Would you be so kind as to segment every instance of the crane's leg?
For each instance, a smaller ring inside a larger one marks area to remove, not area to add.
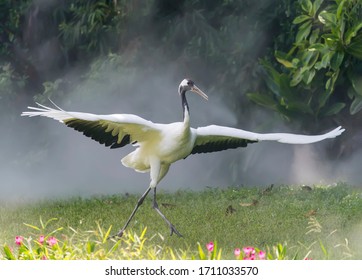
[[[154,190],[153,203],[153,207],[156,211],[170,227],[170,236],[174,233],[180,237],[182,237],[182,235],[177,231],[175,227],[165,216],[161,211],[158,206],[158,204],[156,198],[156,187],[157,185],[163,178],[167,173],[169,169],[170,165],[164,164],[160,164],[156,162],[154,162],[153,167],[153,171],[151,168],[151,187],[152,185]],[[156,183],[152,183],[156,177],[157,179]]]
[[[165,222],[169,225],[170,229],[170,235],[172,236],[173,232],[174,233],[180,237],[182,237],[182,234],[178,231],[177,230],[173,224],[169,221],[161,211],[158,206],[158,204],[156,200],[156,188],[154,188],[153,208],[155,209],[158,214],[162,217]]]
[[[160,210],[157,203],[156,198],[156,187],[159,181],[165,176],[169,169],[169,165],[161,165],[159,161],[157,160],[153,160],[151,165],[151,169],[150,173],[151,177],[151,181],[149,186],[145,192],[140,198],[137,203],[133,211],[125,224],[121,230],[114,236],[112,237],[122,237],[124,231],[127,227],[140,206],[141,206],[144,200],[152,188],[154,190],[153,207],[156,211],[164,220],[169,226],[171,235],[174,233],[180,237],[182,237],[182,235],[177,231],[175,227],[165,216]]]
[[[117,237],[122,237],[124,231],[130,222],[140,206],[141,206],[146,196],[147,196],[151,189],[151,187],[148,187],[144,194],[141,196],[136,205],[133,211],[127,221],[123,227],[114,237],[119,236]]]

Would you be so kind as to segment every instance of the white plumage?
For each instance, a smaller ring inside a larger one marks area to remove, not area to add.
[[[54,109],[37,103],[38,107],[27,107],[33,111],[22,112],[21,116],[43,116],[57,120],[106,146],[117,149],[131,143],[138,148],[122,159],[122,164],[140,172],[150,171],[151,183],[138,202],[134,210],[123,228],[116,235],[121,236],[137,210],[151,189],[154,191],[153,207],[169,225],[171,233],[181,236],[174,226],[162,213],[159,209],[156,200],[156,186],[167,173],[170,166],[173,162],[185,158],[191,154],[214,152],[233,148],[244,147],[249,143],[261,141],[275,141],[290,144],[308,144],[339,136],[345,130],[339,127],[325,134],[311,136],[285,133],[275,133],[261,134],[234,128],[213,125],[196,128],[190,128],[189,117],[189,109],[185,94],[188,90],[194,92],[207,99],[207,95],[200,90],[191,80],[185,79],[180,83],[179,90],[184,116],[183,122],[164,124],[154,123],[132,114],[122,114],[100,115],[77,112],[67,112],[58,107]]]

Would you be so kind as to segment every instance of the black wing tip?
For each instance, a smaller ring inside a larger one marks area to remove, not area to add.
[[[105,127],[98,121],[88,121],[80,119],[73,118],[64,120],[64,124],[76,130],[77,131],[82,132],[85,136],[89,137],[94,140],[101,144],[114,149],[123,147],[131,142],[131,138],[129,134],[124,135],[120,143],[118,143],[118,135],[113,136],[111,131],[107,132],[105,131]]]
[[[225,140],[220,142],[216,142],[206,143],[202,145],[196,145],[191,152],[191,154],[203,153],[207,153],[216,152],[229,149],[233,149],[246,147],[249,143],[250,144],[258,142],[257,140],[253,140],[241,139],[232,140],[228,139],[230,140]]]

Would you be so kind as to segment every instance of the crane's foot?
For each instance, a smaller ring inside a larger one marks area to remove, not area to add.
[[[182,237],[183,237],[181,233],[176,229],[174,225],[170,223],[170,236],[172,236],[174,232],[177,236]]]
[[[121,238],[123,236],[124,230],[120,230],[115,236],[119,238]]]
[[[123,229],[121,230],[116,234],[108,237],[108,240],[112,238],[121,238],[123,236],[124,230]]]

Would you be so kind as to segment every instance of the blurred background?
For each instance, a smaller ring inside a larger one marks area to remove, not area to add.
[[[119,160],[131,151],[133,147],[111,150],[77,132],[49,119],[20,117],[20,113],[37,102],[51,106],[49,98],[65,110],[105,114],[116,113],[133,113],[155,122],[167,123],[182,120],[182,109],[177,90],[180,81],[186,77],[193,79],[198,86],[209,95],[209,102],[190,94],[191,125],[195,127],[213,124],[236,127],[257,132],[282,132],[320,134],[342,124],[347,131],[336,139],[305,146],[292,146],[274,143],[257,143],[243,149],[191,156],[174,164],[160,186],[161,190],[202,189],[208,186],[267,186],[271,184],[331,184],[342,181],[359,186],[362,181],[361,125],[362,111],[362,3],[357,0],[340,1],[282,0],[278,1],[188,0],[169,1],[165,0],[99,0],[0,0],[0,201],[26,201],[51,197],[86,196],[109,194],[143,192],[149,182],[149,175],[137,173],[122,166]]]

